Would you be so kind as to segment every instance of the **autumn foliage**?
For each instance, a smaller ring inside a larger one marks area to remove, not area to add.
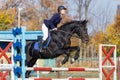
[[[113,44],[117,45],[117,52],[119,56],[120,54],[120,15],[116,15],[115,20],[114,22],[110,23],[107,27],[105,32],[101,31],[94,32],[94,35],[91,36],[91,43],[96,45],[103,44]],[[98,49],[98,46],[95,48]]]
[[[120,15],[117,15],[115,19],[115,22],[111,23],[107,28],[106,33],[107,42],[110,44],[116,44],[118,49],[117,48],[118,53],[120,53]],[[120,55],[120,54],[119,54],[119,55]]]
[[[0,20],[1,18],[0,22],[1,20],[0,26],[0,30],[5,30],[10,28],[17,27],[18,25],[18,9],[19,7],[23,9],[21,10],[20,15],[20,25],[22,26],[26,26],[27,30],[41,30],[41,25],[42,27],[43,21],[44,19],[48,19],[51,18],[52,15],[57,12],[57,8],[58,6],[66,4],[68,2],[61,0],[2,0],[2,7],[0,9]],[[61,24],[65,23],[67,21],[71,20],[70,16],[66,14],[63,19]],[[66,5],[65,5],[66,7],[68,6]]]
[[[8,11],[8,14],[6,10],[0,10],[0,30],[5,30],[10,28],[11,26],[12,28],[12,24],[14,23],[14,15],[12,14]]]

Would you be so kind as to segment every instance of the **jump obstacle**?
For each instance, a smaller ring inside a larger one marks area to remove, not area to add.
[[[0,53],[1,51],[0,58],[1,59],[3,57],[7,60],[8,64],[0,64],[0,71],[6,71],[4,72],[0,72],[0,79],[2,80],[6,80],[6,76],[9,75],[10,72],[11,74],[11,80],[14,78],[13,63],[13,57],[11,55],[11,59],[7,56],[6,52],[11,48],[11,53],[13,54],[12,40],[0,40],[0,41],[4,42],[8,42],[8,44],[3,50],[0,46]],[[11,68],[10,70],[8,69]],[[11,69],[11,72],[10,71]]]
[[[13,37],[14,35],[13,46],[14,53],[13,55],[14,65],[11,65],[11,67],[6,67],[0,68],[0,71],[4,71],[6,68],[8,71],[13,70],[14,74],[14,79],[11,80],[18,80],[17,73],[18,75],[18,73],[22,75],[22,80],[26,80],[25,76],[25,72],[28,70],[41,71],[95,71],[99,72],[99,78],[74,78],[60,79],[44,78],[35,78],[32,80],[103,80],[103,73],[105,77],[105,80],[111,80],[111,76],[113,73],[113,78],[114,80],[118,79],[116,77],[116,45],[104,45],[104,44],[99,46],[99,68],[78,68],[80,67],[76,68],[52,68],[38,67],[30,68],[25,66],[25,57],[26,59],[25,50],[25,42],[26,44],[25,35],[25,28],[17,28],[13,29]],[[0,50],[2,54],[0,56],[2,55],[6,56],[4,57],[9,60],[7,61],[10,63],[12,63],[8,58],[7,58],[5,52],[9,49],[7,49],[9,47],[6,47],[6,49],[4,51],[0,48]],[[3,77],[2,75],[2,80],[6,80],[6,78],[5,78],[8,73],[7,71],[4,75]],[[18,66],[16,62],[19,62],[17,61],[22,61],[22,66]],[[19,54],[17,53],[17,49],[15,48],[20,48],[21,50],[21,54]],[[111,48],[109,52],[107,51],[106,50],[106,46],[110,46]],[[107,67],[106,63],[108,61],[112,64],[108,66]],[[108,73],[107,74],[106,69],[110,69],[112,70]],[[113,59],[111,59],[111,55],[113,55]],[[102,57],[104,53],[105,57]],[[3,73],[0,73],[0,77],[2,74]],[[12,44],[11,41],[10,44]]]

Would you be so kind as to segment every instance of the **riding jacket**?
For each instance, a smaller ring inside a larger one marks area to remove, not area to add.
[[[60,14],[61,13],[55,13],[51,18],[50,20],[46,20],[45,18],[44,23],[46,25],[48,29],[52,29],[56,28],[59,23],[61,22],[62,18]]]

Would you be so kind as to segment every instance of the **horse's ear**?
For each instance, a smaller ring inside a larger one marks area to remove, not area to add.
[[[82,24],[86,24],[88,21],[89,20],[84,20],[83,19]]]

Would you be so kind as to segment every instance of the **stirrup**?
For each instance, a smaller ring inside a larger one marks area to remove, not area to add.
[[[44,52],[43,48],[42,50],[38,51],[41,53]]]

